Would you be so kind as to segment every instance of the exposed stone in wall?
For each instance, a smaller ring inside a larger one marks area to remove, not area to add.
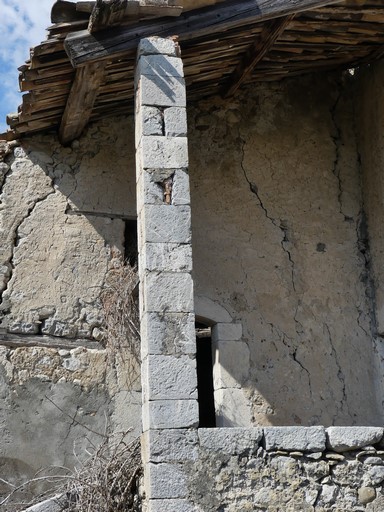
[[[254,84],[229,101],[214,98],[203,101],[189,111],[189,126],[194,274],[197,295],[211,299],[226,309],[233,320],[242,324],[243,334],[239,348],[233,342],[232,359],[228,355],[223,361],[236,384],[222,389],[223,400],[234,405],[227,413],[227,425],[293,424],[303,425],[382,424],[383,412],[371,374],[377,356],[373,342],[374,312],[369,273],[361,181],[350,79],[326,74],[318,74],[271,84]],[[239,401],[248,403],[249,411],[239,415],[236,405]]]
[[[72,148],[62,148],[53,137],[33,137],[6,157],[0,197],[2,204],[0,215],[0,258],[2,326],[12,333],[38,333],[71,338],[96,338],[102,323],[99,298],[106,274],[115,257],[124,257],[124,218],[135,218],[135,190],[133,144],[133,130],[127,129],[127,119],[112,122],[108,121],[90,127],[86,136],[72,144]]]
[[[334,428],[332,438],[329,430],[322,427],[268,427],[249,429],[234,428],[228,429],[203,429],[187,431],[154,432],[152,442],[152,459],[156,467],[161,459],[165,475],[167,468],[175,467],[172,477],[158,482],[153,510],[172,512],[208,512],[212,511],[233,512],[244,511],[293,512],[302,511],[323,512],[334,511],[345,512],[366,511],[377,512],[383,510],[384,454],[381,443],[383,428]],[[345,450],[341,451],[332,442],[336,437],[343,442]],[[180,489],[187,489],[187,498],[180,499]]]
[[[3,160],[0,164],[0,304],[1,338],[7,346],[0,348],[0,425],[2,441],[0,445],[0,467],[2,478],[11,484],[1,483],[0,496],[6,495],[13,484],[19,485],[44,467],[57,465],[72,467],[90,444],[97,445],[107,432],[131,430],[131,436],[136,437],[141,429],[141,397],[139,371],[128,379],[124,363],[125,353],[109,354],[97,340],[102,340],[104,324],[100,295],[110,271],[124,259],[124,239],[125,219],[135,219],[135,194],[133,124],[130,117],[91,125],[86,134],[70,148],[62,148],[53,136],[38,136],[23,140],[21,146],[0,150]]]

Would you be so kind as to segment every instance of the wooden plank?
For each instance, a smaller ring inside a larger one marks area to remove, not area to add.
[[[77,11],[76,7],[76,3],[69,1],[65,0],[61,0],[54,3],[54,4],[51,10],[51,19],[52,23],[58,23],[76,21],[84,19],[88,19],[88,14],[83,12]]]
[[[120,25],[123,19],[127,17],[131,18],[149,17],[178,16],[182,13],[183,9],[181,5],[175,5],[175,2],[170,1],[165,4],[160,4],[155,0],[148,0],[144,3],[137,0],[112,0],[106,4],[103,0],[97,0],[93,9],[89,20],[88,29],[90,33],[96,32],[115,25]]]
[[[226,98],[233,95],[256,66],[264,57],[269,51],[288,25],[295,15],[289,15],[289,16],[272,21],[268,23],[252,45],[248,49],[244,57],[236,67],[222,92],[222,96]]]
[[[79,347],[83,347],[91,349],[103,350],[104,348],[101,343],[86,339],[69,339],[44,335],[20,335],[5,333],[0,333],[0,345],[12,348],[27,347],[40,347],[71,350]]]
[[[67,144],[80,135],[88,122],[92,112],[93,106],[97,96],[99,87],[104,80],[105,72],[105,63],[92,63],[77,70],[76,74],[67,102],[61,122],[59,133],[59,138],[62,144]]]
[[[272,19],[338,2],[334,0],[274,0],[243,0],[239,2],[226,2],[207,8],[189,11],[177,18],[166,18],[134,24],[127,28],[118,28],[107,30],[94,34],[84,31],[68,34],[65,40],[65,48],[74,68],[93,62],[122,56],[129,50],[136,48],[140,39],[155,35],[163,37],[178,35],[181,41],[194,37],[209,35],[239,27],[245,23],[254,23]]]

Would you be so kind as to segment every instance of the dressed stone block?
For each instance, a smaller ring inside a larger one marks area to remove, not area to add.
[[[231,455],[255,454],[263,437],[263,432],[262,428],[201,428],[197,430],[201,448],[211,451]]]
[[[176,205],[188,205],[190,201],[189,177],[187,172],[182,169],[142,169],[138,175],[137,184],[137,209],[139,212],[144,204],[165,204],[165,183],[171,182],[171,204]]]
[[[59,494],[27,508],[22,512],[62,512],[68,508],[68,499],[66,494]]]
[[[188,171],[181,169],[175,171],[173,179],[172,196],[172,204],[177,205],[188,205],[190,202],[190,193],[189,176]]]
[[[176,205],[190,205],[190,195],[189,176],[187,171],[183,169],[142,169],[138,176],[137,183],[137,210],[140,211],[144,204],[165,204],[165,182],[171,180],[172,187],[171,194],[171,204]]]
[[[140,265],[143,270],[155,271],[178,272],[190,272],[192,269],[192,250],[190,244],[185,244],[165,243],[161,244],[151,243],[145,243],[141,249],[140,258]]]
[[[246,342],[239,341],[234,345],[234,341],[225,341],[214,343],[215,355],[213,370],[214,389],[227,388],[241,388],[249,376],[250,366],[250,351]]]
[[[150,136],[143,136],[137,151],[137,155],[143,169],[162,168],[162,169],[185,168],[188,166],[188,156],[187,137],[172,137]]]
[[[145,205],[140,212],[140,243],[179,243],[183,244],[191,242],[191,218],[190,207],[186,205]]]
[[[184,498],[187,494],[187,477],[181,465],[166,463],[162,463],[156,464],[150,463],[146,466],[145,477],[145,486],[147,495],[151,499],[178,498]]]
[[[195,318],[193,313],[173,313],[165,312],[163,313],[144,313],[141,319],[142,355],[143,360],[149,354],[172,354],[176,355],[185,354],[196,354],[195,331]]]
[[[184,77],[182,59],[172,56],[156,54],[158,55],[151,55],[143,56],[139,59],[136,72],[140,75],[144,75],[148,76],[155,75],[163,77],[173,76],[174,77]]]
[[[185,107],[171,107],[164,110],[164,121],[165,135],[174,137],[187,136],[187,115]]]
[[[326,429],[327,442],[327,446],[331,449],[337,452],[342,452],[350,450],[353,450],[378,443],[383,438],[384,430],[382,427],[330,427]]]
[[[234,341],[242,339],[242,327],[241,323],[219,323],[214,325],[212,329],[212,341]]]
[[[138,46],[138,57],[145,55],[149,55],[160,54],[172,56],[178,56],[178,47],[172,39],[160,38],[162,37],[155,36],[147,38],[141,40]]]
[[[165,355],[150,355],[142,362],[142,379],[143,397],[144,401],[148,400],[183,399],[197,399],[196,360],[189,356],[182,356],[178,357]]]
[[[147,272],[141,284],[141,290],[143,290],[143,312],[189,312],[193,311],[193,282],[190,273],[179,273]]]
[[[192,503],[186,500],[182,499],[161,499],[157,500],[150,500],[149,503],[148,512],[204,512],[198,507],[197,507]]]
[[[158,107],[148,106],[142,106],[138,111],[135,116],[135,134],[136,148],[139,146],[142,136],[152,136],[150,135],[159,136],[164,136],[164,124],[163,113]]]
[[[316,452],[325,451],[325,429],[321,426],[314,426],[312,427],[265,427],[264,430],[265,445],[267,450],[307,451]]]
[[[177,106],[182,107],[186,107],[186,97],[185,80],[181,77],[167,76],[169,77],[152,75],[141,75],[137,87],[137,98],[138,104],[144,105],[168,107]]]
[[[195,461],[198,457],[198,437],[196,429],[169,429],[165,430],[150,430],[143,434],[142,452],[142,456],[144,463],[151,462],[174,462]]]
[[[173,429],[197,427],[199,421],[198,408],[198,404],[197,400],[156,400],[158,401],[145,402],[143,405],[143,430],[144,432],[149,429]]]

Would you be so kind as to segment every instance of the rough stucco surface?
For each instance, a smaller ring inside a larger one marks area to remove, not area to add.
[[[135,188],[133,146],[133,129],[126,129],[132,121],[120,120],[111,129],[110,122],[90,128],[87,135],[71,148],[63,148],[49,137],[35,138],[16,150],[17,157],[5,176],[0,197],[2,204],[0,215],[0,254],[3,279],[1,306],[3,313],[2,326],[15,333],[40,333],[58,336],[92,338],[93,329],[100,327],[101,321],[98,301],[111,258],[122,254],[124,238],[124,218],[135,216]]]
[[[53,465],[73,466],[77,458],[85,457],[85,447],[100,443],[105,432],[132,429],[132,436],[139,434],[141,427],[141,401],[140,384],[133,374],[127,375],[123,358],[109,354],[99,343],[99,349],[87,348],[88,341],[100,340],[104,326],[100,295],[109,273],[124,256],[124,219],[135,217],[134,133],[132,118],[125,118],[92,126],[81,140],[73,143],[71,148],[62,148],[53,136],[37,136],[27,140],[0,164],[0,274],[1,334],[11,340],[16,337],[16,347],[0,347],[0,434],[0,475],[11,484],[19,484],[42,468]],[[56,340],[52,347],[24,347],[22,339],[31,340],[27,335],[49,335],[45,343]],[[11,487],[3,482],[0,487],[0,495],[6,495]]]
[[[375,338],[374,305],[355,119],[349,80],[343,84],[325,74],[246,89],[232,102],[213,98],[189,110],[189,138],[192,205],[194,282],[202,316],[220,323],[211,331],[220,353],[217,359],[222,367],[216,393],[226,425],[381,425],[382,421],[378,348]],[[126,381],[121,359],[110,363],[104,350],[86,349],[87,340],[99,339],[103,321],[99,298],[109,271],[124,252],[124,219],[135,217],[134,151],[132,118],[118,118],[91,126],[85,136],[68,148],[61,148],[52,136],[31,138],[0,166],[0,260],[2,329],[12,335],[30,334],[82,339],[85,348],[3,348],[0,352],[0,426],[3,437],[0,450],[1,473],[18,481],[50,463],[73,464],[73,447],[85,430],[73,419],[74,415],[94,431],[104,430],[106,412],[116,430],[140,426],[140,384]],[[242,458],[225,462],[241,477]],[[262,469],[275,463],[259,453]],[[230,493],[230,478],[216,483]],[[221,460],[212,459],[217,471],[222,471]],[[368,225],[379,203],[368,211]]]
[[[375,387],[375,351],[372,339],[373,309],[366,257],[367,249],[353,104],[348,78],[343,85],[334,77],[323,74],[272,84],[257,84],[246,89],[232,102],[215,99],[203,102],[189,111],[189,129],[195,293],[224,306],[234,321],[242,322],[243,329],[242,342],[223,345],[222,361],[231,377],[221,391],[222,412],[228,425],[313,425],[381,424],[383,418]]]
[[[376,343],[378,355],[378,360],[382,363],[384,359],[384,347],[383,343],[384,327],[384,273],[383,268],[384,236],[382,219],[383,209],[384,183],[383,179],[384,157],[384,133],[383,129],[384,109],[384,95],[382,86],[384,78],[384,64],[380,62],[375,65],[369,66],[360,70],[357,76],[358,80],[355,95],[355,101],[357,108],[357,122],[359,137],[359,149],[363,173],[363,181],[365,209],[367,216],[373,282],[374,284],[376,311],[376,326],[379,337]],[[381,387],[381,395],[382,397],[383,375],[377,384]],[[383,401],[379,405],[383,408]]]

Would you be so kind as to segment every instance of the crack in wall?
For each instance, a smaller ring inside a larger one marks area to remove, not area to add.
[[[300,367],[302,371],[306,373],[308,381],[308,387],[310,396],[313,403],[313,393],[312,388],[311,375],[309,371],[297,357],[297,353],[299,348],[298,346],[294,346],[294,348],[289,342],[288,344],[287,339],[291,339],[284,333],[283,332],[282,340],[283,344],[287,347],[289,354],[292,360]]]
[[[4,314],[9,313],[9,305],[4,303],[4,296],[7,292],[9,287],[10,282],[13,276],[15,268],[14,259],[14,253],[19,243],[20,238],[19,235],[19,231],[22,225],[33,213],[38,204],[39,204],[46,200],[48,196],[55,193],[55,189],[53,189],[41,198],[38,198],[28,209],[26,213],[20,221],[15,228],[13,236],[12,252],[10,258],[4,262],[4,265],[8,266],[9,270],[8,274],[6,276],[3,290],[0,291],[0,309]],[[0,323],[1,326],[1,320]]]
[[[342,386],[342,399],[341,403],[335,403],[337,408],[341,414],[345,405],[347,410],[350,417],[352,418],[353,416],[350,409],[349,404],[347,397],[346,385],[344,372],[343,372],[338,356],[338,354],[333,343],[330,328],[327,323],[322,323],[327,333],[328,340],[331,350],[331,354],[334,361],[337,367],[337,379],[341,382]],[[337,417],[334,418],[337,419]]]
[[[365,285],[366,308],[368,309],[369,326],[370,334],[363,325],[362,318],[364,311],[358,308],[358,314],[357,323],[359,327],[365,334],[371,336],[373,348],[376,378],[376,391],[377,401],[379,405],[383,406],[383,366],[382,347],[383,333],[379,332],[376,286],[373,274],[373,269],[369,238],[369,231],[367,223],[365,200],[364,194],[363,167],[362,153],[360,149],[361,137],[358,126],[359,115],[357,111],[357,103],[355,99],[353,103],[354,112],[353,121],[353,128],[356,144],[356,150],[358,158],[358,166],[360,187],[363,192],[361,200],[361,208],[356,223],[357,245],[358,253],[363,260],[364,266],[360,278]]]
[[[265,216],[272,224],[276,228],[278,228],[282,235],[280,243],[282,250],[287,256],[291,272],[291,278],[292,288],[294,292],[297,292],[295,280],[295,264],[292,253],[289,249],[290,239],[288,221],[281,219],[277,220],[271,216],[267,208],[260,197],[259,190],[257,184],[251,181],[248,176],[244,163],[245,155],[245,149],[246,141],[240,137],[241,143],[242,143],[241,148],[242,155],[241,162],[241,167],[244,176],[249,186],[251,193],[255,195],[258,201],[260,207],[263,211]],[[274,329],[276,329],[282,342],[287,348],[291,358],[307,376],[309,393],[309,394],[313,402],[313,392],[310,372],[298,357],[297,353],[299,348],[298,346],[292,346],[294,341],[284,333],[270,323],[267,323]],[[300,305],[300,301],[298,298],[294,318],[296,333],[299,339],[303,333],[303,326],[297,318],[298,312]],[[292,340],[289,344],[288,339]]]
[[[369,315],[370,335],[374,338],[381,335],[378,332],[376,313],[377,308],[376,299],[376,292],[375,285],[372,273],[372,262],[370,248],[368,228],[364,202],[364,197],[362,197],[360,210],[356,220],[356,226],[357,248],[359,254],[363,262],[363,268],[360,275],[360,279],[365,286],[365,296],[367,300],[367,307]],[[361,155],[357,144],[356,150],[358,157],[358,165],[360,181],[360,186],[362,189],[362,168]],[[359,315],[357,321],[359,327],[366,335],[368,334],[366,330],[362,325],[360,321],[363,311],[358,308]],[[354,127],[356,142],[358,139],[356,122],[355,120]],[[356,121],[356,113],[354,117]]]
[[[340,155],[342,143],[342,132],[337,119],[337,108],[340,100],[342,96],[342,88],[340,83],[337,83],[337,96],[335,101],[330,108],[330,113],[332,124],[336,135],[330,134],[335,150],[335,157],[333,162],[332,173],[335,177],[337,181],[338,191],[337,199],[339,206],[339,211],[343,216],[345,220],[348,220],[348,216],[345,215],[343,211],[342,198],[343,194],[342,183],[339,165]]]
[[[357,322],[358,326],[364,334],[364,335],[375,338],[377,335],[376,306],[376,302],[374,281],[372,277],[371,258],[370,252],[369,239],[366,217],[362,204],[361,210],[358,215],[356,222],[357,249],[363,264],[360,275],[360,281],[363,283],[366,300],[366,304],[368,311],[370,333],[363,325],[362,318],[364,314],[364,310],[360,306],[360,304],[356,306],[358,311]]]
[[[295,278],[295,264],[292,255],[291,251],[286,246],[291,243],[288,237],[288,224],[286,220],[279,219],[279,223],[274,217],[272,217],[269,213],[260,196],[258,187],[256,183],[252,182],[249,178],[244,164],[245,154],[245,149],[246,141],[239,135],[241,143],[241,149],[242,155],[240,164],[245,178],[249,186],[251,193],[255,195],[258,201],[260,207],[263,211],[266,218],[271,222],[273,226],[279,229],[282,235],[282,238],[280,244],[283,251],[287,256],[291,270],[291,280],[292,286],[294,291],[296,291]]]

